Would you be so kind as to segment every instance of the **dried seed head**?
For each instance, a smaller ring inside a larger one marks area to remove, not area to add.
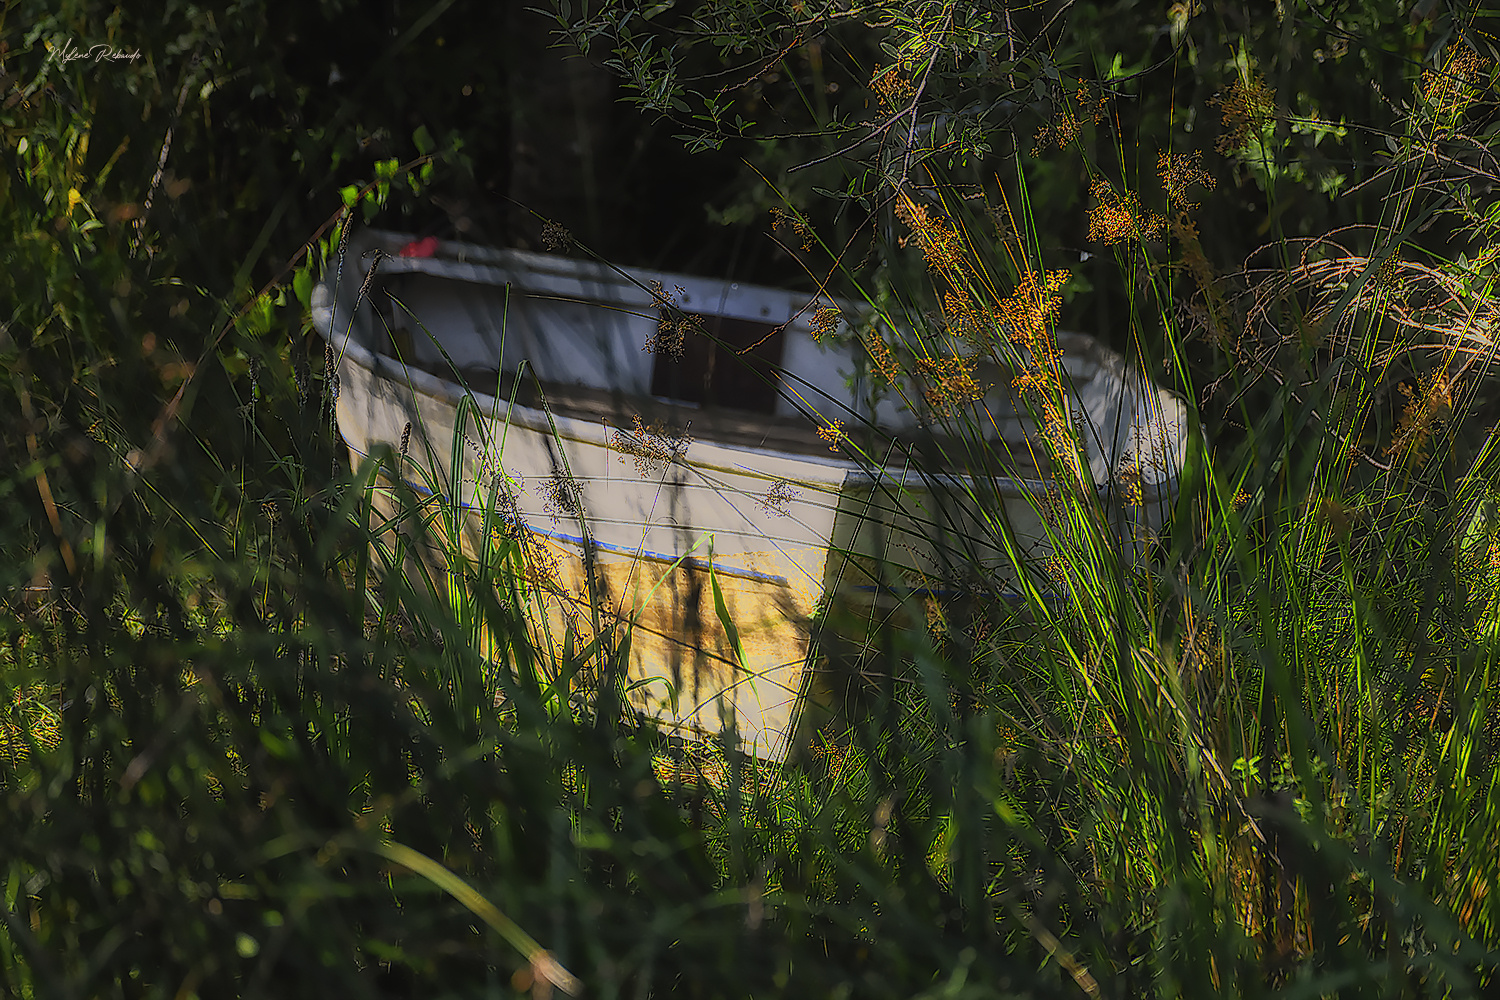
[[[1033,157],[1039,155],[1044,147],[1050,144],[1062,150],[1078,138],[1084,119],[1096,124],[1104,118],[1107,112],[1107,96],[1102,92],[1095,93],[1087,83],[1080,82],[1074,93],[1076,108],[1069,108],[1061,100],[1060,92],[1055,91],[1057,109],[1051,122],[1040,129],[1034,137]]]
[[[618,429],[614,433],[615,449],[632,457],[638,476],[646,478],[682,458],[692,440],[686,433],[672,430],[659,423],[646,426],[638,414],[633,416],[634,433]]]
[[[503,539],[520,540],[525,537],[527,529],[524,519],[519,509],[519,492],[525,488],[522,481],[500,472],[492,476],[489,482],[496,490],[495,505],[498,521],[492,531],[492,538],[497,542]]]
[[[1125,457],[1116,472],[1116,484],[1123,502],[1130,507],[1140,507],[1143,503],[1142,472],[1139,457],[1133,454]]]
[[[544,502],[544,511],[548,513],[555,526],[563,516],[578,517],[582,511],[582,486],[577,480],[559,472],[543,483],[540,489]]]
[[[1275,115],[1275,89],[1267,86],[1258,74],[1251,73],[1247,80],[1234,80],[1227,93],[1210,98],[1209,103],[1219,106],[1222,112],[1224,131],[1216,142],[1216,150],[1222,154],[1229,155],[1243,148],[1259,135],[1262,129]]]
[[[574,242],[569,230],[557,223],[549,220],[542,226],[541,237],[542,244],[549,252],[560,253],[569,251],[573,248]]]
[[[770,209],[773,220],[773,229],[790,228],[801,240],[801,248],[805,251],[811,250],[814,243],[814,235],[811,230],[797,215],[778,206]]]
[[[907,76],[902,71],[902,67],[897,63],[877,70],[870,82],[870,86],[876,91],[880,103],[884,108],[892,110],[905,105],[915,96],[915,87]]]
[[[701,322],[697,316],[680,312],[675,306],[675,297],[666,291],[662,282],[653,279],[650,283],[650,291],[658,310],[658,325],[656,333],[646,339],[642,347],[645,352],[658,355],[665,354],[679,361],[684,354],[686,337],[690,333],[701,332]],[[685,295],[685,289],[678,285],[675,290],[678,296]]]
[[[1387,297],[1399,297],[1404,290],[1404,284],[1403,263],[1397,254],[1393,253],[1383,260],[1376,273],[1373,283],[1373,289],[1376,294]]]
[[[664,309],[659,319],[657,332],[646,340],[642,348],[645,352],[656,355],[667,355],[676,360],[681,360],[685,352],[686,338],[689,333],[702,333],[701,323],[695,315],[674,315]]]
[[[1073,423],[1065,411],[1051,399],[1043,399],[1042,433],[1044,445],[1058,472],[1055,481],[1060,492],[1064,486],[1076,492],[1083,487],[1083,467],[1079,452],[1079,438]]]
[[[976,360],[972,358],[949,357],[945,358],[922,358],[917,360],[917,369],[930,384],[924,394],[929,405],[938,412],[947,413],[954,407],[963,405],[983,396],[989,387],[980,385],[973,377],[973,368]]]
[[[403,432],[400,441],[399,454],[403,460],[407,457],[412,427],[412,423],[408,420],[404,426]]]
[[[1232,339],[1226,323],[1227,307],[1216,275],[1202,248],[1196,225],[1185,213],[1179,211],[1170,224],[1172,235],[1177,239],[1182,251],[1182,262],[1194,279],[1203,297],[1203,303],[1189,303],[1188,310],[1199,326],[1210,330],[1215,343],[1224,351],[1232,348]]]
[[[1116,193],[1107,181],[1099,180],[1092,185],[1091,193],[1100,203],[1089,211],[1089,241],[1107,245],[1130,239],[1143,241],[1162,238],[1166,228],[1166,221],[1163,216],[1142,208],[1137,194],[1133,192]]]
[[[871,330],[866,336],[864,342],[870,357],[872,367],[880,380],[892,385],[896,384],[900,375],[900,367],[889,347],[878,331]]]
[[[829,451],[837,451],[840,444],[845,439],[844,421],[835,419],[826,426],[819,427],[817,431],[818,436],[830,445]]]
[[[325,388],[331,413],[333,403],[337,401],[339,390],[339,381],[335,356],[331,343],[325,343],[325,370],[324,374]]]
[[[832,335],[837,329],[842,318],[839,309],[831,307],[821,307],[815,311],[810,325],[812,337],[816,342],[821,344],[824,339]]]
[[[1431,69],[1424,71],[1420,89],[1422,97],[1434,122],[1441,128],[1452,127],[1479,95],[1485,84],[1489,61],[1459,40],[1449,46],[1442,69]]]
[[[356,308],[365,298],[376,276],[378,268],[384,256],[383,252],[378,247],[367,252],[365,256],[370,258],[369,269],[362,283],[356,298]]]
[[[1439,370],[1422,376],[1416,391],[1403,383],[1399,388],[1408,401],[1391,443],[1384,451],[1387,456],[1396,455],[1400,461],[1410,459],[1418,468],[1425,459],[1425,450],[1433,434],[1446,425],[1452,411],[1452,386],[1447,372]]]
[[[1061,290],[1071,275],[1065,270],[1038,272],[1027,270],[1021,277],[1011,295],[999,303],[994,310],[994,319],[1007,330],[1010,339],[1018,348],[1028,352],[1039,361],[1051,358],[1055,355],[1050,331],[1058,316],[1062,305]]]
[[[948,329],[955,336],[977,346],[983,346],[987,339],[990,316],[981,308],[976,305],[966,290],[947,291],[944,296],[944,315]]]
[[[951,284],[962,285],[966,272],[963,241],[951,225],[943,218],[933,216],[926,207],[916,202],[903,192],[898,197],[894,211],[896,216],[909,227],[923,254],[929,268],[947,278]]]
[[[800,496],[788,480],[781,479],[773,483],[764,496],[760,497],[758,501],[763,510],[775,516],[784,517],[788,515],[787,505]]]
[[[1158,153],[1158,172],[1167,194],[1169,205],[1182,212],[1190,212],[1199,208],[1198,204],[1187,197],[1187,188],[1196,185],[1212,191],[1216,185],[1216,180],[1202,168],[1202,152],[1196,150],[1191,153]]]
[[[554,594],[562,594],[564,590],[559,581],[559,566],[557,558],[546,545],[527,546],[527,555],[525,577],[528,584],[535,589],[547,591]]]
[[[354,215],[352,207],[345,207],[343,214],[343,219],[340,229],[340,237],[337,249],[337,257],[341,262],[345,255],[354,220]]]

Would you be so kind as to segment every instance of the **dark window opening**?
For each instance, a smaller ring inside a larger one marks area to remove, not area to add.
[[[773,415],[778,397],[778,373],[784,348],[785,330],[774,324],[700,314],[686,314],[696,322],[683,337],[681,358],[661,349],[656,355],[651,388],[652,395],[713,407]],[[675,317],[662,316],[663,327]]]

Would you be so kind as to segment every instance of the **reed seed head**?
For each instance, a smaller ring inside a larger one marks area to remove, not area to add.
[[[816,430],[819,438],[830,444],[830,451],[838,451],[840,443],[845,439],[844,424],[843,420],[833,419],[825,426],[821,426]]]
[[[566,592],[559,581],[559,562],[546,544],[528,546],[526,565],[524,576],[527,583],[535,589],[560,595]]]
[[[947,277],[952,284],[961,284],[965,275],[964,244],[955,229],[943,218],[933,216],[926,207],[914,201],[904,191],[898,195],[894,210],[896,217],[908,226],[930,269]]]
[[[640,415],[633,415],[634,431],[614,430],[614,449],[631,457],[640,478],[648,478],[671,464],[681,460],[693,439],[684,432],[675,431],[658,422],[648,426],[644,424]]]
[[[949,413],[953,408],[983,397],[988,387],[980,385],[973,377],[975,359],[959,357],[919,358],[916,363],[918,370],[929,384],[924,394],[929,406],[941,413]]]
[[[878,330],[871,330],[863,340],[869,354],[872,367],[877,377],[877,382],[883,381],[893,386],[897,383],[900,373],[900,367],[891,350]]]
[[[1397,456],[1398,461],[1410,461],[1418,468],[1425,459],[1425,450],[1434,434],[1447,424],[1452,412],[1452,386],[1447,372],[1439,370],[1422,376],[1416,390],[1403,383],[1399,388],[1408,401],[1397,426],[1391,443],[1385,450],[1386,456]]]
[[[1092,185],[1091,193],[1100,203],[1089,211],[1089,241],[1108,245],[1130,239],[1142,241],[1162,238],[1166,228],[1165,217],[1141,207],[1138,194],[1132,192],[1115,192],[1107,181],[1099,180]]]
[[[668,354],[675,360],[681,360],[684,354],[686,338],[689,334],[702,332],[701,322],[697,316],[680,313],[675,307],[673,296],[665,291],[662,282],[654,280],[650,283],[651,294],[658,308],[658,330],[644,342],[641,350],[654,355]],[[685,290],[679,285],[676,290],[678,294],[685,294]]]
[[[541,232],[541,241],[543,245],[549,252],[562,253],[572,250],[574,241],[569,230],[554,221],[549,220],[544,223]]]
[[[1203,296],[1203,303],[1189,303],[1188,310],[1201,326],[1209,329],[1216,344],[1223,350],[1231,350],[1232,340],[1225,319],[1227,308],[1217,277],[1202,248],[1196,225],[1185,212],[1178,212],[1170,222],[1171,233],[1177,240],[1182,250],[1182,264],[1192,276]]]
[[[788,513],[787,507],[790,502],[799,498],[799,494],[787,479],[778,479],[758,501],[764,511],[778,517],[786,517]]]
[[[1127,456],[1121,463],[1116,473],[1116,481],[1122,501],[1128,507],[1139,508],[1143,503],[1142,473],[1139,456],[1133,454]]]
[[[967,290],[961,288],[948,291],[944,295],[944,316],[949,332],[958,338],[978,348],[985,348],[989,344],[991,331],[996,321],[995,314],[976,303]]]
[[[366,255],[370,258],[369,268],[363,280],[356,299],[356,308],[365,298],[377,274],[378,269],[384,257],[384,252],[377,248],[368,251]]]
[[[995,320],[1008,331],[1009,338],[1018,349],[1028,352],[1038,363],[1054,358],[1056,352],[1052,343],[1051,330],[1061,312],[1061,290],[1071,276],[1067,270],[1036,272],[1028,269],[1021,277],[1011,295],[999,303],[994,312]]]
[[[1224,155],[1229,155],[1243,148],[1260,134],[1265,124],[1272,120],[1275,114],[1275,89],[1267,86],[1259,75],[1251,72],[1246,79],[1236,79],[1224,94],[1210,98],[1209,103],[1220,106],[1224,130],[1216,142],[1215,150]]]
[[[495,505],[498,522],[492,529],[491,538],[498,544],[502,539],[521,540],[526,536],[527,528],[523,517],[519,509],[519,492],[525,488],[522,482],[500,472],[491,478],[490,485],[496,488]]]
[[[581,514],[583,497],[582,486],[576,479],[559,472],[543,483],[540,489],[544,502],[544,511],[548,513],[555,526],[562,516],[577,517]]]
[[[1074,93],[1074,107],[1068,107],[1061,99],[1061,91],[1053,91],[1057,106],[1052,120],[1038,131],[1034,137],[1033,156],[1039,156],[1046,145],[1053,145],[1058,149],[1063,149],[1076,140],[1085,120],[1095,125],[1107,115],[1107,96],[1102,92],[1094,92],[1086,82],[1080,82]]]
[[[842,318],[840,311],[833,307],[821,307],[815,311],[810,326],[813,340],[820,344],[837,330]]]
[[[1216,180],[1202,168],[1202,151],[1195,150],[1190,153],[1161,152],[1158,156],[1158,172],[1167,194],[1169,205],[1180,212],[1192,212],[1200,205],[1187,196],[1187,189],[1195,185],[1211,191],[1216,187]]]
[[[340,227],[340,233],[337,250],[338,257],[342,258],[346,251],[350,236],[356,217],[352,206],[346,206],[343,211],[343,217]]]
[[[642,349],[651,354],[665,354],[676,360],[680,360],[684,357],[687,334],[701,332],[701,326],[696,317],[686,317],[676,318],[665,315],[659,322],[657,333],[647,339]]]
[[[899,62],[877,70],[871,79],[870,85],[877,95],[881,106],[889,110],[893,110],[906,104],[915,96],[915,87],[903,71]]]
[[[801,240],[801,250],[806,251],[811,250],[814,244],[814,234],[808,225],[796,214],[778,206],[773,206],[770,211],[773,218],[773,229],[790,228]]]
[[[1486,84],[1490,62],[1461,41],[1453,41],[1447,50],[1442,68],[1424,71],[1420,87],[1420,94],[1434,122],[1441,128],[1451,128],[1482,92]]]

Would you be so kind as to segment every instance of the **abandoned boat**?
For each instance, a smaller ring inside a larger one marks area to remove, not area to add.
[[[874,607],[890,588],[965,588],[964,567],[994,566],[991,580],[1016,581],[1010,566],[1043,560],[1051,550],[1040,509],[1051,482],[1032,421],[1010,391],[1010,378],[973,404],[988,438],[969,442],[924,432],[931,421],[898,393],[875,393],[849,320],[863,322],[859,308],[824,297],[706,278],[614,267],[556,256],[367,230],[352,235],[342,271],[315,292],[314,321],[338,358],[337,426],[356,464],[384,443],[396,450],[411,427],[405,478],[420,495],[436,491],[474,513],[469,548],[483,545],[478,516],[498,475],[509,516],[548,556],[559,623],[585,601],[585,550],[592,556],[596,585],[633,632],[628,673],[634,705],[685,735],[716,733],[730,712],[746,751],[776,759],[786,752],[808,666],[813,625],[826,595]],[[1184,458],[1185,406],[1091,337],[1058,333],[1072,417],[1083,433],[1085,456],[1115,532],[1133,559],[1162,526]],[[1127,499],[1118,484],[1126,466],[1136,473]]]

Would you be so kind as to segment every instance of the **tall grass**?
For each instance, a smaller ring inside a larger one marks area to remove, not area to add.
[[[1355,253],[1328,240],[1269,247],[1267,268],[1218,278],[1201,258],[1185,186],[1210,179],[1173,153],[1159,159],[1172,221],[1142,205],[1145,196],[1096,183],[1090,231],[1138,281],[1131,350],[1141,366],[1164,367],[1194,401],[1205,382],[1180,349],[1191,334],[1217,338],[1212,377],[1232,387],[1244,433],[1233,452],[1194,436],[1171,531],[1145,566],[1133,565],[1101,505],[1060,402],[1062,382],[1050,333],[1063,275],[1046,270],[1019,177],[1019,212],[1000,204],[998,236],[976,238],[986,222],[933,177],[921,202],[898,190],[894,208],[933,277],[936,322],[915,324],[898,353],[958,440],[982,440],[983,427],[946,401],[978,395],[968,375],[985,359],[1021,371],[1014,385],[1028,396],[1064,502],[1042,510],[1052,526],[1051,582],[1066,600],[1043,600],[1040,586],[1023,587],[1026,613],[978,625],[972,605],[936,617],[944,654],[924,672],[920,654],[893,670],[926,688],[913,718],[889,707],[899,697],[877,691],[870,723],[851,727],[862,763],[898,742],[904,759],[943,759],[950,782],[1003,734],[1006,779],[977,798],[1000,813],[1012,788],[1047,789],[1023,818],[1050,831],[1054,859],[1075,849],[1070,905],[1053,909],[1041,926],[1062,941],[1112,925],[1128,933],[1095,953],[1089,967],[1111,993],[1145,967],[1155,990],[1239,995],[1282,984],[1320,996],[1354,988],[1384,993],[1464,994],[1494,982],[1496,827],[1492,530],[1495,430],[1480,424],[1481,380],[1493,362],[1492,229],[1469,208],[1477,259],[1405,261],[1412,232],[1439,212],[1459,210],[1446,191],[1423,189],[1420,172],[1463,163],[1450,149],[1459,79],[1473,100],[1478,61],[1457,43],[1412,104],[1404,150],[1383,179],[1403,194]],[[956,792],[916,806],[947,824],[928,857],[963,859],[948,870],[955,894],[972,887],[1000,860]],[[1129,497],[1139,467],[1111,470],[1117,495]],[[1178,308],[1183,272],[1198,284],[1187,314]],[[889,345],[870,343],[872,365],[891,365]],[[1385,400],[1399,388],[1405,405],[1389,420]],[[1231,144],[1253,156],[1261,136]]]
[[[936,286],[868,295],[903,343],[867,342],[869,353],[965,452],[977,501],[995,473],[973,405],[979,356],[1017,373],[1058,487],[1045,502],[1052,563],[1021,560],[999,515],[983,526],[1006,566],[951,550],[972,584],[963,600],[897,588],[905,622],[844,645],[831,628],[814,663],[843,676],[844,709],[793,762],[774,767],[741,755],[731,731],[716,745],[669,741],[623,708],[617,664],[629,633],[609,629],[595,597],[590,633],[545,634],[532,543],[507,520],[505,484],[429,480],[429,498],[403,484],[435,459],[394,450],[347,470],[329,430],[335,380],[316,387],[306,349],[235,327],[190,372],[143,347],[141,331],[159,326],[146,265],[123,254],[64,257],[81,237],[55,227],[40,195],[14,211],[18,316],[2,342],[5,409],[25,423],[3,443],[6,584],[47,580],[46,593],[5,604],[0,662],[0,983],[14,996],[444,995],[751,996],[1479,996],[1496,986],[1500,800],[1497,771],[1495,430],[1475,425],[1493,343],[1493,251],[1455,261],[1407,259],[1406,237],[1448,197],[1421,184],[1427,153],[1455,120],[1449,92],[1430,81],[1412,116],[1394,188],[1411,194],[1350,250],[1277,244],[1267,270],[1219,277],[1200,256],[1189,215],[1153,219],[1146,196],[1097,187],[1096,234],[1142,282],[1132,354],[1197,403],[1210,377],[1233,389],[1244,433],[1234,445],[1194,432],[1168,532],[1137,554],[1108,504],[1130,506],[1141,469],[1118,468],[1096,483],[1070,420],[1053,337],[1060,286],[1027,222],[1025,177],[1016,178],[997,235],[936,177],[892,202]],[[464,557],[453,503],[478,487],[490,547]],[[1205,370],[1180,349],[1194,314],[1215,344]],[[406,556],[427,537],[450,543],[441,570]],[[40,162],[12,186],[61,181]]]

